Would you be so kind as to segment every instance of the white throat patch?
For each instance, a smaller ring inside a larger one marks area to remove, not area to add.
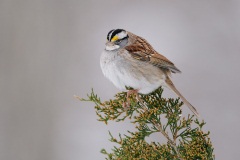
[[[117,45],[114,45],[110,46],[106,45],[105,49],[109,51],[111,51],[119,48],[121,46]]]

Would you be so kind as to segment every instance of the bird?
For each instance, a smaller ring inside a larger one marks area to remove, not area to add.
[[[161,86],[167,87],[175,93],[189,108],[198,118],[199,114],[197,111],[177,89],[171,79],[170,80],[171,73],[182,73],[171,61],[161,54],[156,51],[145,39],[130,32],[123,29],[113,29],[108,32],[107,37],[107,41],[104,49],[100,57],[100,63],[101,69],[105,77],[109,79],[118,89],[122,91],[127,91],[127,96],[133,93],[139,94],[138,93],[147,95],[159,88]],[[134,89],[131,90],[126,90],[126,86]]]

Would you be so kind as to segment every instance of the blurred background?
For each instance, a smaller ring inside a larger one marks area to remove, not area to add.
[[[0,150],[0,160],[97,160],[106,157],[99,152],[103,147],[109,151],[113,144],[109,141],[108,130],[112,131],[114,136],[134,127],[129,123],[111,123],[107,126],[97,120],[94,109],[94,104],[78,101],[72,95],[77,95],[84,97],[94,88],[95,92],[104,100],[111,98],[119,91],[102,75],[99,64],[99,59],[105,43],[107,33],[113,28],[123,28],[147,39],[155,49],[170,59],[184,73],[173,75],[172,79],[177,87],[190,102],[196,106],[201,116],[207,123],[205,130],[211,130],[211,139],[215,148],[216,160],[239,159],[240,111],[239,103],[240,77],[240,1],[236,0],[180,0],[155,0],[151,1],[139,0],[104,0],[100,1],[86,0],[0,0]],[[164,93],[166,97],[177,97],[167,88]],[[187,109],[183,106],[185,113],[192,113]],[[160,136],[156,138],[164,138]]]

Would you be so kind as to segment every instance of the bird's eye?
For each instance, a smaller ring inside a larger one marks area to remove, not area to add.
[[[123,41],[121,40],[117,40],[113,43],[118,44],[119,44]]]

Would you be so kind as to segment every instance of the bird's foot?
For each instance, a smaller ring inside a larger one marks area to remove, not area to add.
[[[123,102],[122,106],[125,112],[126,111],[130,108],[130,106],[127,102]]]
[[[130,106],[130,97],[133,93],[135,95],[138,101],[140,100],[138,99],[140,99],[138,94],[138,90],[129,90],[127,93],[127,101],[125,102],[123,102],[123,106],[124,110],[128,110]]]

